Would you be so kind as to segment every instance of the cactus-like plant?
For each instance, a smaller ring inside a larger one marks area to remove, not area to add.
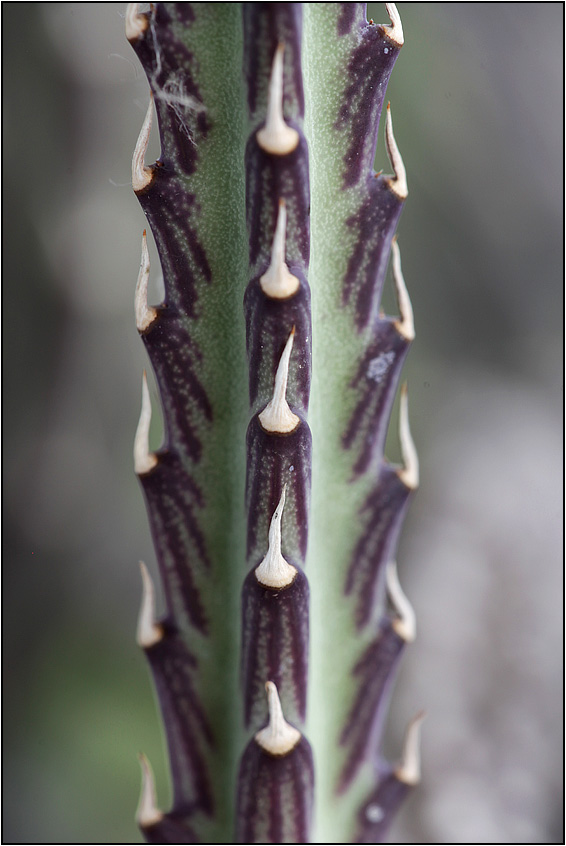
[[[386,431],[404,359],[415,332],[394,235],[408,189],[388,106],[384,136],[394,175],[374,174],[373,161],[386,85],[404,37],[396,6],[386,3],[390,24],[368,23],[363,3],[156,3],[147,14],[129,4],[125,31],[148,77],[152,95],[133,158],[132,183],[154,235],[164,278],[166,296],[161,306],[148,306],[149,257],[145,233],[135,303],[136,321],[157,379],[166,435],[158,452],[149,451],[150,396],[144,376],[142,410],[134,448],[135,466],[146,500],[167,605],[164,618],[156,618],[153,583],[145,566],[138,638],[149,662],[165,726],[173,784],[173,806],[167,814],[158,809],[150,768],[145,758],[138,821],[149,843],[233,843],[380,842],[403,796],[418,780],[418,717],[411,723],[400,764],[390,767],[379,756],[384,715],[399,658],[415,633],[414,615],[395,574],[395,546],[407,504],[418,483],[418,463],[409,430],[406,389],[401,393],[400,428],[403,467],[393,466],[383,458]],[[387,317],[378,309],[390,254],[401,316]],[[155,107],[162,153],[153,166],[144,162]]]

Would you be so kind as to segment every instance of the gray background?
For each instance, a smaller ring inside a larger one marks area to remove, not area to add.
[[[416,314],[417,338],[407,363],[413,432],[421,456],[421,490],[410,511],[398,557],[401,578],[418,614],[419,637],[404,662],[389,722],[388,753],[397,756],[405,722],[424,706],[423,783],[405,807],[390,837],[395,843],[560,842],[562,814],[561,548],[562,502],[562,3],[400,3],[406,41],[389,86],[396,136],[407,166],[410,194],[399,229],[404,271]],[[132,469],[132,441],[139,411],[141,371],[146,362],[133,320],[133,297],[144,218],[129,185],[131,155],[147,103],[148,86],[124,34],[125,3],[4,3],[4,466],[5,842],[138,842],[133,818],[140,784],[136,753],[143,749],[154,763],[162,805],[168,803],[163,745],[144,662],[133,641],[140,591],[137,560],[154,561],[142,500]],[[371,3],[370,17],[385,22],[384,5]],[[152,299],[159,298],[158,267],[154,259]],[[391,437],[390,455],[398,458],[397,437]],[[376,165],[388,167],[382,144]],[[150,157],[159,153],[153,136]]]

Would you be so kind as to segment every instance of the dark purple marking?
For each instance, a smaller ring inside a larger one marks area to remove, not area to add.
[[[285,756],[275,757],[267,753],[252,738],[242,756],[238,778],[236,817],[236,844],[264,843],[280,844],[285,843],[309,844],[314,798],[314,772],[312,751],[306,739],[302,736],[296,747]]]
[[[338,4],[340,8],[337,24],[337,32],[339,36],[347,35],[353,28],[355,24],[360,28],[367,23],[366,16],[366,11],[367,3],[342,2]]]
[[[150,826],[140,826],[141,831],[147,843],[154,844],[196,844],[199,842],[184,817],[170,813],[163,816],[160,821]]]
[[[210,561],[203,532],[199,523],[199,515],[202,505],[202,495],[194,481],[185,470],[179,458],[173,450],[158,452],[158,464],[149,472],[139,476],[144,494],[155,547],[169,612],[177,619],[176,611],[180,605],[189,621],[205,635],[208,626],[197,584],[210,568]]]
[[[283,350],[294,326],[295,332],[289,367],[287,398],[290,405],[297,407],[305,414],[308,410],[311,376],[311,299],[309,286],[299,268],[291,265],[289,271],[300,280],[300,286],[296,294],[286,300],[272,299],[264,294],[257,276],[247,286],[244,298],[244,311],[246,323],[246,339],[249,364],[249,385],[250,405],[253,411],[261,411],[272,398],[275,376]],[[260,275],[267,270],[267,265]]]
[[[412,787],[397,778],[393,769],[389,767],[388,771],[383,774],[376,789],[367,802],[361,808],[358,816],[359,824],[358,836],[354,842],[362,844],[376,844],[384,842],[386,836],[393,819],[403,801]]]
[[[162,163],[173,171],[189,175],[195,172],[197,164],[197,148],[209,130],[210,124],[202,105],[202,98],[196,81],[198,70],[194,56],[184,43],[176,37],[174,23],[184,25],[194,18],[194,11],[188,3],[160,3],[154,5],[148,16],[149,25],[141,37],[132,44],[145,71],[154,96],[160,131]]]
[[[393,560],[401,527],[406,511],[411,491],[400,479],[396,470],[390,464],[383,464],[376,487],[366,500],[360,512],[360,520],[362,524],[362,534],[355,548],[346,579],[345,590],[346,595],[354,593],[356,600],[356,624],[359,630],[371,619],[373,609],[383,598],[385,568],[389,561]]]
[[[360,28],[358,45],[354,48],[348,66],[344,92],[341,99],[342,104],[334,129],[346,132],[350,140],[344,159],[343,185],[346,189],[365,179],[374,162],[380,118],[387,86],[399,49],[388,40],[382,27],[369,24]]]
[[[272,243],[277,221],[280,200],[285,200],[287,213],[287,228],[286,249],[287,263],[302,266],[305,274],[308,266],[310,250],[310,196],[307,142],[301,132],[297,148],[286,156],[276,156],[265,152],[257,143],[255,130],[248,141],[245,154],[246,178],[246,201],[250,264],[253,269],[257,264],[267,267],[270,259]],[[300,128],[289,122],[295,129]]]
[[[284,485],[287,485],[285,505],[282,520],[282,551],[284,556],[289,556],[304,566],[308,537],[308,519],[310,502],[312,438],[307,423],[302,419],[295,431],[285,436],[264,431],[257,415],[250,422],[247,435],[246,507],[248,516],[247,547],[247,559],[249,564],[264,557],[268,547],[268,533],[271,520],[279,502]]]
[[[356,232],[356,244],[349,261],[343,288],[343,304],[353,306],[356,325],[360,331],[377,319],[381,293],[387,269],[391,245],[403,206],[402,202],[388,185],[390,177],[382,176],[369,176],[367,182],[368,192],[357,213],[347,220],[347,225]]]
[[[391,618],[385,617],[381,624],[377,638],[370,644],[351,673],[357,681],[356,695],[339,742],[349,747],[347,756],[338,787],[338,792],[345,792],[363,762],[374,755],[379,746],[386,714],[397,668],[406,642],[394,631]]]
[[[164,277],[165,289],[165,303],[191,318],[198,317],[198,289],[211,282],[212,274],[204,248],[199,239],[195,225],[198,208],[194,197],[180,181],[172,168],[165,164],[159,167],[155,166],[153,181],[137,195],[155,238]]]
[[[159,386],[165,424],[165,445],[174,447],[181,455],[196,463],[200,460],[202,452],[201,436],[212,421],[212,407],[198,374],[202,368],[202,356],[191,335],[186,321],[182,320],[176,309],[171,307],[159,307],[157,318],[142,335]]]
[[[258,731],[265,723],[267,714],[265,690],[266,680],[273,681],[277,687],[285,715],[303,724],[306,714],[309,629],[309,589],[307,579],[300,569],[291,585],[280,590],[274,590],[263,586],[256,580],[255,566],[245,579],[242,594],[242,647],[241,678],[244,697],[244,718],[246,727]]]
[[[159,701],[167,738],[173,788],[173,811],[177,814],[186,816],[198,810],[211,815],[213,808],[212,793],[206,760],[206,751],[212,744],[212,735],[201,703],[195,690],[193,676],[198,672],[196,661],[172,627],[164,625],[165,633],[163,639],[144,650],[150,666],[157,695]]]
[[[302,118],[304,114],[304,100],[301,64],[302,12],[301,3],[273,3],[265,2],[251,3],[243,3],[244,45],[244,77],[247,85],[249,114],[252,121],[264,121],[267,98],[267,92],[275,50],[280,42],[285,43],[284,64],[284,114],[296,118]]]
[[[342,438],[342,446],[348,450],[355,450],[357,456],[353,468],[354,477],[366,471],[372,461],[381,463],[391,410],[395,397],[401,371],[409,346],[409,341],[398,332],[393,318],[382,318],[377,321],[372,340],[368,346],[350,386],[356,393],[357,399],[355,407]]]

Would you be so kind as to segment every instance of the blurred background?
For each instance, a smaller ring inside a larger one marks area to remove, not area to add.
[[[399,230],[404,272],[416,315],[417,337],[407,364],[413,432],[421,459],[421,489],[409,514],[398,556],[401,579],[417,611],[420,635],[404,661],[390,717],[387,751],[396,758],[407,719],[424,706],[423,783],[405,806],[389,838],[396,843],[557,843],[562,841],[562,627],[563,5],[559,3],[399,3],[406,40],[389,87],[396,136],[407,167],[410,193]],[[131,458],[145,356],[134,325],[133,298],[144,218],[130,187],[130,159],[147,103],[148,85],[124,34],[124,3],[5,3],[3,10],[4,82],[4,843],[139,843],[134,814],[140,785],[136,752],[145,751],[154,764],[162,805],[168,802],[162,737],[143,658],[133,641],[140,593],[138,558],[154,561],[150,537]],[[384,4],[369,4],[368,17],[386,22]],[[159,299],[157,261],[152,268],[153,300]],[[381,145],[376,166],[389,167]],[[399,454],[395,435],[391,440],[392,458]],[[154,136],[149,156],[159,154]]]

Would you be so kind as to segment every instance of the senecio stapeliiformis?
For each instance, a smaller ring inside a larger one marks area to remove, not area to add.
[[[142,757],[143,782],[137,820],[149,843],[380,843],[404,795],[419,781],[419,714],[409,725],[401,762],[390,766],[380,756],[381,735],[392,682],[403,650],[415,637],[415,615],[399,584],[394,558],[398,534],[409,501],[418,484],[418,461],[409,429],[406,387],[400,392],[401,467],[384,460],[386,430],[407,351],[414,336],[412,311],[394,233],[407,195],[406,171],[394,137],[390,107],[386,110],[385,143],[394,174],[373,173],[373,163],[387,82],[404,39],[396,5],[386,4],[389,24],[367,23],[365,3],[153,3],[147,13],[129,4],[125,32],[148,77],[151,99],[133,156],[132,184],[155,239],[165,285],[164,302],[148,306],[149,255],[145,231],[135,302],[136,321],[156,378],[164,421],[164,442],[156,452],[149,449],[151,402],[145,374],[133,457],[148,509],[165,601],[165,615],[156,617],[153,581],[142,563],[143,597],[137,636],[149,663],[167,737],[173,789],[171,810],[159,810],[149,763]],[[400,316],[385,316],[378,306],[390,256]],[[162,153],[152,166],[145,161],[154,110],[157,116]]]

